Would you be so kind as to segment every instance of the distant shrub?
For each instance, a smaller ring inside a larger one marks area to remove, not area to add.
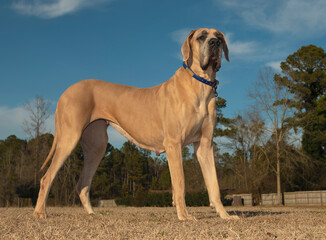
[[[163,193],[148,193],[146,201],[146,206],[150,206],[165,207],[172,206],[172,194],[167,192]]]
[[[115,201],[117,205],[132,206],[133,198],[131,195],[121,198],[119,198],[115,199]]]
[[[202,191],[204,192],[187,193],[186,194],[186,205],[189,206],[209,206],[209,199],[207,191]]]
[[[139,207],[144,206],[165,207],[172,206],[172,194],[168,192],[160,193],[154,193],[143,191],[139,191],[135,193],[135,197],[129,196],[122,198],[116,199],[117,205],[134,206],[138,206]],[[187,206],[209,206],[210,202],[209,201],[209,197],[207,191],[201,191],[203,192],[187,193],[185,198]],[[226,203],[224,199],[226,192],[221,191],[221,197],[222,203]]]
[[[146,205],[147,198],[147,194],[148,192],[143,189],[145,188],[140,187],[136,192],[134,197],[132,201],[132,205],[138,207],[142,207]]]

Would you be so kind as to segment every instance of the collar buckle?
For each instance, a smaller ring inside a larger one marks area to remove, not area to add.
[[[212,86],[214,94],[215,94],[215,97],[218,97],[217,87],[218,89],[219,82],[216,78],[214,81],[214,82],[213,86]]]

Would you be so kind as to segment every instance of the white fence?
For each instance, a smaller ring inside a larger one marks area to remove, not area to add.
[[[272,193],[268,194],[262,194],[262,205],[265,206],[271,206],[278,205],[277,194],[275,193]]]
[[[326,205],[326,192],[325,190],[323,191],[308,191],[288,192],[284,192],[283,195],[284,206],[303,205]],[[276,193],[273,193],[269,194],[262,194],[262,205],[265,206],[270,206],[277,205],[277,195]]]
[[[106,200],[100,200],[98,203],[98,207],[117,207],[117,204],[116,204],[114,199],[110,199]]]
[[[284,192],[284,205],[289,205],[287,206],[294,205],[326,205],[326,191],[302,191],[298,192]]]

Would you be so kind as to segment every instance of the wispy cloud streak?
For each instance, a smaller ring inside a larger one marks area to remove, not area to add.
[[[91,0],[93,1],[87,0],[33,0],[29,1],[23,0],[18,0],[13,2],[12,6],[11,6],[13,10],[20,14],[25,15],[34,16],[47,19],[59,17],[67,14],[72,13],[85,8],[111,1],[112,0]]]
[[[221,4],[233,10],[233,12],[241,17],[249,25],[256,27],[265,29],[275,33],[285,33],[300,34],[304,35],[308,33],[315,33],[321,31],[326,30],[326,1],[322,0],[312,0],[308,1],[304,0],[293,0],[283,1],[279,0],[271,1],[249,0],[248,1],[236,0],[231,0],[227,1],[221,0],[215,0],[216,3]]]

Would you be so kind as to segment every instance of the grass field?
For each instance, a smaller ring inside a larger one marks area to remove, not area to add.
[[[273,207],[269,208],[255,207],[230,207],[226,210],[231,214],[237,214],[241,220],[227,221],[217,217],[215,211],[208,207],[188,207],[189,213],[196,217],[198,221],[178,221],[175,208],[155,208],[151,207],[141,208],[126,207],[108,208],[96,208],[97,215],[87,215],[81,207],[49,207],[47,211],[49,215],[47,219],[36,219],[32,217],[33,208],[0,208],[0,239],[326,239],[326,208],[316,207]]]

